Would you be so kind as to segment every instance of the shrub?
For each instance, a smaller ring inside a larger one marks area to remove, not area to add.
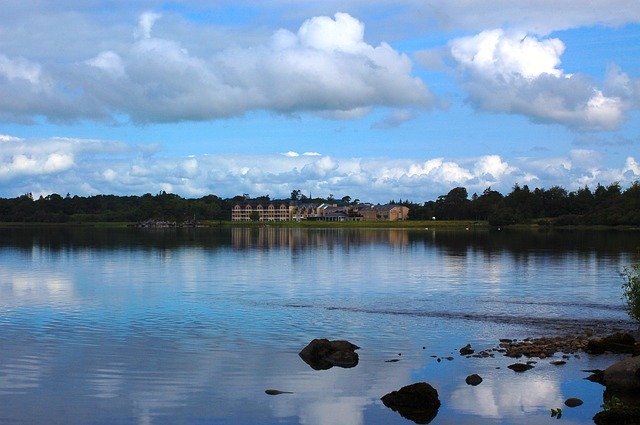
[[[622,286],[623,291],[623,295],[627,303],[627,310],[630,317],[640,323],[640,263],[636,263],[629,267],[625,267],[623,273],[624,282]]]

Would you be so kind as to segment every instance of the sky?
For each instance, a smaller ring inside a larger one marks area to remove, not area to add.
[[[294,189],[312,197],[349,196],[373,203],[399,199],[424,203],[460,185],[477,194],[489,187],[507,194],[515,184],[544,188],[559,185],[569,190],[618,182],[624,189],[640,178],[640,3],[636,0],[447,0],[371,0],[173,1],[147,0],[3,0],[0,15],[0,197],[99,194],[139,195],[163,191],[194,199],[211,193],[226,198],[241,194],[287,198]]]

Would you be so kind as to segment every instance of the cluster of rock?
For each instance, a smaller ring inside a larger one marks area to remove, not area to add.
[[[523,340],[501,339],[498,347],[477,352],[468,344],[459,350],[460,354],[467,357],[494,357],[496,351],[512,358],[535,357],[542,359],[553,356],[560,351],[565,359],[580,352],[592,354],[615,353],[628,353],[634,356],[615,364],[603,371],[597,371],[587,379],[600,383],[606,387],[604,398],[606,409],[594,416],[595,423],[602,425],[613,424],[640,423],[640,391],[640,345],[629,333],[617,333],[601,338],[594,338],[586,334],[538,338],[528,338]],[[441,405],[436,389],[424,381],[400,388],[381,397],[383,404],[413,422],[424,424],[430,423],[436,416]],[[355,367],[360,360],[356,352],[360,347],[345,340],[313,339],[298,355],[314,370],[326,370],[335,366],[345,368]],[[525,363],[516,363],[506,367],[516,372],[523,372],[532,368],[536,361],[530,360]],[[479,375],[473,374],[464,379],[468,385],[477,386],[483,381]],[[565,401],[566,407],[576,407],[582,405],[582,399],[570,398]],[[271,389],[264,391],[271,396],[290,392]],[[565,364],[565,360],[553,360],[550,364],[559,365]]]
[[[381,399],[384,405],[397,412],[404,417],[417,423],[424,424],[431,422],[436,415],[441,404],[438,395],[437,390],[427,383],[422,382],[403,387],[397,391],[386,394]],[[356,366],[360,360],[356,351],[360,347],[345,340],[314,339],[300,351],[299,355],[303,361],[315,370],[326,370],[334,367],[351,368]],[[290,392],[271,389],[264,391],[270,395],[286,394]]]
[[[459,350],[461,355],[477,357],[493,357],[495,352],[501,353],[505,356],[513,358],[528,357],[536,357],[540,359],[551,357],[556,353],[571,354],[583,352],[591,354],[615,353],[640,354],[640,344],[628,333],[619,332],[602,338],[590,337],[586,334],[567,335],[551,337],[533,338],[527,338],[523,340],[511,339],[501,339],[498,347],[481,351],[476,353],[469,344]]]
[[[560,352],[567,354],[572,354],[578,352],[585,351],[589,340],[585,335],[573,335],[569,336],[546,337],[533,339],[529,338],[522,340],[511,340],[505,339],[501,340],[499,347],[503,350],[505,356],[514,358],[527,357],[536,357],[542,359],[553,356],[555,353]]]

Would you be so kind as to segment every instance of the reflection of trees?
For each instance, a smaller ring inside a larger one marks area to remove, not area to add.
[[[569,253],[574,253],[580,256],[590,256],[594,254],[599,258],[624,252],[633,253],[637,248],[638,233],[601,230],[540,230],[525,230],[477,231],[434,231],[421,238],[424,244],[445,250],[447,254],[455,256],[464,256],[470,251],[479,251],[489,255],[507,252],[519,260],[524,260],[530,256],[531,252],[545,252],[551,256]],[[411,243],[417,242],[418,235],[411,233],[410,238]]]
[[[329,250],[371,245],[389,245],[393,247],[404,247],[418,244],[442,250],[449,256],[463,257],[473,252],[480,252],[490,256],[508,253],[520,261],[526,261],[532,252],[544,252],[551,257],[571,253],[587,259],[604,258],[622,253],[634,253],[637,249],[638,233],[601,230],[539,230],[466,231],[402,229],[291,228],[271,226],[218,228],[179,228],[157,229],[70,227],[12,227],[0,228],[0,248],[7,246],[30,252],[34,246],[54,251],[59,251],[87,248],[103,250],[121,249],[168,250],[190,247],[217,249],[231,246],[236,249],[270,248],[285,248],[293,251],[321,247]]]

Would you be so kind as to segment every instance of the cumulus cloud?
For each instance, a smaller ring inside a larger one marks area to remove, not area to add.
[[[138,26],[134,32],[134,37],[147,39],[151,37],[151,30],[154,24],[157,20],[161,18],[161,15],[150,11],[142,13],[138,22]]]
[[[474,36],[458,38],[449,42],[447,56],[457,71],[459,79],[468,96],[468,101],[476,108],[484,111],[521,114],[535,122],[556,123],[580,130],[614,130],[619,127],[627,110],[637,105],[638,82],[615,69],[610,72],[605,87],[600,88],[589,78],[583,75],[565,73],[559,66],[565,47],[563,42],[556,38],[540,38],[535,35],[517,32],[507,32],[501,29],[484,31]]]
[[[4,135],[0,144],[0,196],[10,197],[29,192],[36,194],[67,193],[82,195],[111,194],[123,195],[153,193],[163,190],[189,197],[199,197],[212,193],[226,198],[243,193],[287,198],[293,189],[320,196],[349,194],[366,201],[381,202],[399,198],[420,201],[431,200],[457,186],[465,186],[470,193],[480,193],[489,186],[504,193],[509,192],[514,183],[533,185],[539,187],[563,186],[569,190],[619,181],[624,186],[640,178],[640,166],[636,157],[629,156],[619,166],[603,166],[606,158],[601,153],[586,149],[575,149],[562,156],[550,157],[526,157],[507,159],[497,155],[462,158],[393,159],[368,157],[360,158],[339,157],[310,153],[291,155],[199,155],[184,157],[170,157],[145,153],[144,147],[126,145],[119,142],[62,138],[30,140]]]
[[[145,12],[140,17],[130,45],[101,51],[83,61],[52,66],[0,55],[0,89],[9,94],[11,101],[0,99],[0,113],[8,120],[28,120],[39,114],[51,120],[97,119],[105,120],[124,115],[133,121],[142,123],[211,120],[242,115],[249,111],[268,110],[284,114],[309,112],[333,119],[351,119],[361,117],[377,106],[402,107],[431,107],[433,96],[423,81],[412,75],[412,63],[409,57],[395,50],[388,44],[370,45],[364,40],[365,24],[348,14],[339,12],[332,17],[320,16],[305,20],[296,32],[281,29],[261,43],[246,47],[228,47],[206,56],[199,56],[191,52],[177,40],[155,37],[152,30],[162,16],[152,12]]]

